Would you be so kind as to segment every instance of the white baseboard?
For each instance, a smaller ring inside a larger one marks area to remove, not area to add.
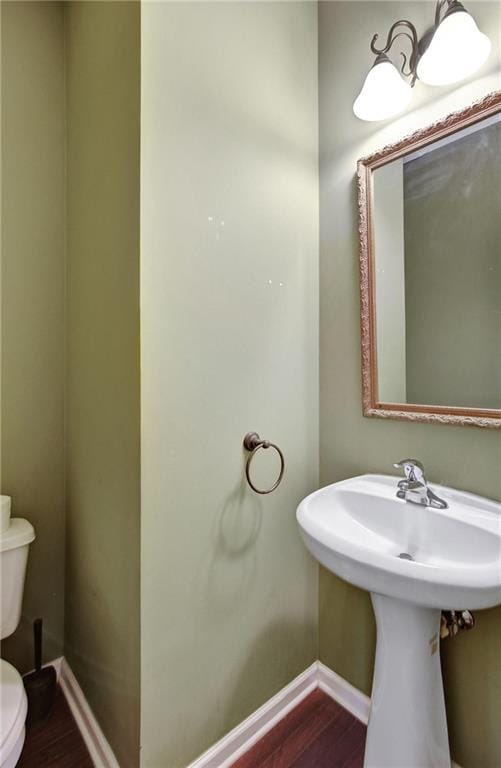
[[[370,698],[343,678],[322,663],[317,661],[318,687],[364,724],[368,723],[370,708]]]
[[[50,665],[54,667],[56,671],[57,680],[59,683],[60,679],[61,673],[61,668],[63,660],[64,657],[61,656],[54,660],[55,661],[50,662]],[[47,666],[49,665],[45,665],[43,666]]]
[[[51,663],[54,667],[58,663],[58,675],[59,683],[94,764],[95,768],[121,768],[94,715],[77,680],[64,657]]]
[[[364,724],[367,724],[370,710],[370,698],[323,664],[317,661],[280,691],[271,699],[192,763],[187,768],[230,768],[237,759],[247,751],[282,719],[303,699],[318,687]],[[460,768],[454,761],[450,768]]]
[[[192,763],[187,768],[228,768],[243,754],[247,751],[294,708],[301,700],[318,687],[318,667],[316,661],[307,669],[250,716]]]
[[[367,725],[370,709],[370,698],[322,663],[315,662],[261,707],[188,766],[187,768],[230,768],[237,759],[246,752],[315,689],[319,688],[360,721]],[[55,668],[60,685],[96,768],[120,768],[117,760],[87,702],[80,686],[63,656],[49,663]],[[456,763],[452,762],[450,768],[461,768]]]
[[[54,668],[56,672],[56,678],[59,683],[60,679],[60,675],[63,658],[62,656],[42,665],[42,668],[46,668],[50,666]],[[28,672],[23,674],[23,678],[32,673],[36,670],[33,668]]]

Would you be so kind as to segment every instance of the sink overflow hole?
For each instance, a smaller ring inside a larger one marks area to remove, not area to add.
[[[401,559],[413,561],[415,559],[408,553],[407,553],[403,552],[405,553],[401,553],[397,556]]]

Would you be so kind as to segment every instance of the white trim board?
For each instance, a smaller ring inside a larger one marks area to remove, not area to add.
[[[343,678],[326,666],[321,662],[317,662],[317,673],[318,687],[335,701],[348,711],[360,721],[366,725],[368,723],[370,708],[370,698]]]
[[[318,687],[364,724],[368,722],[370,707],[370,698],[323,664],[318,661],[314,663],[255,712],[194,761],[186,768],[229,768],[237,759],[254,745],[312,691]],[[450,768],[460,768],[456,764],[452,763]]]
[[[306,697],[318,687],[317,670],[317,662],[315,662],[256,711],[187,767],[190,768],[228,768],[235,762],[237,758],[244,754]]]
[[[63,659],[62,656],[42,665],[42,668],[53,667],[56,672],[56,678],[59,683],[60,677],[61,667]],[[23,674],[23,678],[30,674],[31,674],[36,670],[33,668],[28,672]]]
[[[318,687],[363,723],[367,725],[370,708],[370,698],[322,663],[317,660],[261,707],[188,766],[187,768],[228,768],[256,743],[308,695]],[[56,668],[60,686],[96,768],[121,768],[96,719],[72,671],[63,656],[49,663]],[[452,762],[451,768],[460,768],[456,763]]]
[[[92,711],[79,684],[65,658],[59,660],[59,683],[93,762],[96,768],[121,768]]]

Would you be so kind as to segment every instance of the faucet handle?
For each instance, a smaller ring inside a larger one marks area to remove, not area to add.
[[[424,466],[419,460],[407,458],[409,459],[403,459],[393,464],[394,468],[402,468],[407,478],[408,482],[416,482],[424,485],[428,484],[426,482]]]

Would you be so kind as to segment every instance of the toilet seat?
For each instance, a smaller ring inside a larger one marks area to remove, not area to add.
[[[4,660],[0,660],[0,768],[14,768],[18,761],[24,742],[26,713],[27,715],[27,699],[21,676],[14,667]]]

